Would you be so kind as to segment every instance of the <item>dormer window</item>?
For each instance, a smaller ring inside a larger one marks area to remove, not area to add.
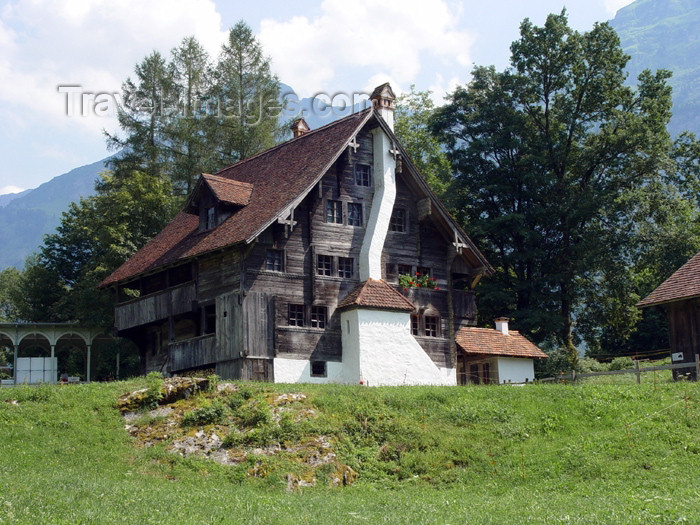
[[[212,206],[205,209],[206,216],[205,229],[210,230],[208,229],[213,229],[216,225],[216,212],[215,207]]]

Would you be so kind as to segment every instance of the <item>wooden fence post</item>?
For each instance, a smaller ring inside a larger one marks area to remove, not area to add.
[[[695,357],[696,377],[696,381],[700,381],[700,353],[696,353]]]
[[[635,360],[635,370],[637,382],[637,384],[640,384],[641,382],[641,373],[640,369],[639,360]]]

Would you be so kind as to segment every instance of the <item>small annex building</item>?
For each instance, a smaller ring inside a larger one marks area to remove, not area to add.
[[[115,295],[115,332],[139,345],[143,372],[154,370],[174,374],[211,368],[223,378],[292,382],[333,382],[375,385],[429,384],[456,385],[462,329],[476,325],[474,289],[481,277],[494,272],[489,263],[433,193],[393,133],[394,93],[385,83],[371,93],[372,106],[312,131],[303,119],[294,122],[292,139],[213,174],[202,174],[183,209],[171,223],[101,284]],[[503,354],[497,364],[511,358]],[[411,286],[402,285],[409,276]]]
[[[700,352],[700,252],[699,252],[636,305],[640,308],[645,308],[655,306],[664,307],[667,313],[672,364],[679,364],[688,363],[688,368],[673,369],[674,379],[681,377],[697,380],[696,357]]]
[[[508,329],[508,318],[497,318],[495,322],[496,328],[461,327],[456,334],[456,343],[458,348],[457,363],[457,376],[459,384],[524,383],[533,381],[535,377],[534,366],[534,360],[548,358],[548,355],[517,331]]]

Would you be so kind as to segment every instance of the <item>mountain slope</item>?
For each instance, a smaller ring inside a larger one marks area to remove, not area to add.
[[[698,88],[700,79],[700,0],[639,0],[619,10],[614,19],[609,22],[619,34],[623,48],[631,57],[627,69],[633,82],[643,69],[648,68],[654,71],[662,68],[672,70],[673,76],[669,81],[673,89],[673,118],[668,128],[673,136],[687,129],[700,135],[700,95]]]
[[[22,267],[25,258],[39,247],[45,234],[50,233],[58,226],[62,212],[66,211],[70,203],[90,195],[94,192],[94,184],[107,159],[74,169],[12,199],[4,206],[0,208],[0,269],[10,266]]]

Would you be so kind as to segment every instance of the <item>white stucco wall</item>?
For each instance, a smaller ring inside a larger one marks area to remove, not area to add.
[[[513,358],[499,357],[497,360],[499,383],[521,383],[534,380],[534,366],[533,359],[527,358]]]
[[[363,281],[369,278],[382,279],[382,270],[381,257],[390,222],[392,212],[396,195],[396,182],[395,173],[396,161],[390,152],[392,145],[387,135],[379,127],[373,131],[373,145],[374,157],[373,172],[374,194],[360,254],[359,265],[360,280]]]
[[[275,383],[348,383],[344,375],[345,368],[343,363],[326,361],[326,377],[315,377],[311,376],[311,364],[309,360],[290,359],[282,358],[274,358],[274,379]]]
[[[343,344],[343,361],[354,368],[354,362],[358,363],[359,379],[369,386],[392,385],[456,385],[456,370],[437,367],[410,333],[410,313],[364,309],[355,309],[341,313]],[[348,373],[346,377],[351,377],[353,373]]]

